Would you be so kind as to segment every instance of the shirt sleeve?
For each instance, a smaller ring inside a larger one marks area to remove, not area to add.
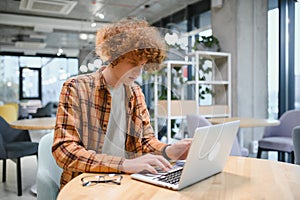
[[[67,169],[68,171],[81,172],[120,172],[120,168],[123,162],[124,162],[124,158],[105,155],[106,154],[99,154],[94,151],[87,150],[83,145],[76,123],[84,123],[79,121],[80,117],[79,103],[75,81],[67,81],[63,86],[61,91],[57,114],[56,119],[56,123],[54,137],[54,141],[52,147],[52,152],[55,159],[58,165],[64,169]]]
[[[143,129],[143,134],[142,143],[143,153],[151,153],[159,155],[163,155],[163,150],[168,145],[164,143],[160,141],[159,141],[155,134],[150,122],[150,115],[146,104],[144,95],[141,90],[140,87],[137,91],[137,101],[139,114],[141,116]]]
[[[150,117],[148,113],[147,116],[148,114],[147,118],[144,114],[143,116],[144,130],[143,140],[142,138],[143,148],[143,152],[146,153],[151,153],[159,155],[163,155],[163,150],[168,145],[164,143],[158,140],[159,139],[155,136],[154,131],[152,127],[150,121]]]

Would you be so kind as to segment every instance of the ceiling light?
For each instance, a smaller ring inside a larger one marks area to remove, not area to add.
[[[79,69],[82,73],[84,73],[88,71],[88,69],[86,65],[81,65]]]
[[[63,49],[59,48],[57,52],[57,56],[61,56],[63,52]]]
[[[92,22],[91,25],[91,27],[94,27],[92,28],[96,27],[97,24],[94,22]]]
[[[100,59],[96,59],[94,62],[95,69],[96,68],[100,68],[102,64],[102,60]]]
[[[85,33],[81,33],[80,35],[79,33],[79,38],[82,40],[87,40],[88,39],[88,35]]]
[[[94,71],[95,67],[94,64],[90,63],[88,63],[87,68],[88,66],[88,70],[93,71]]]
[[[105,17],[103,13],[98,12],[94,15],[97,17],[101,19],[105,19],[103,18]]]
[[[101,19],[104,19],[105,16],[103,15],[105,14],[99,13],[98,17]]]

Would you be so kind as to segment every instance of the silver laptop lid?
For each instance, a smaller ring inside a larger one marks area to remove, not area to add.
[[[238,130],[239,125],[239,121],[235,121],[222,124],[203,127],[196,129],[191,147],[188,156],[184,165],[180,180],[178,184],[172,184],[164,182],[158,180],[159,175],[148,174],[140,173],[136,173],[131,175],[132,178],[153,184],[159,186],[164,187],[175,190],[180,190],[186,187],[202,180],[222,171],[228,157]]]
[[[190,149],[181,177],[178,187],[178,191],[179,190],[222,171],[225,165],[227,159],[229,155],[235,138],[239,127],[240,121],[235,121],[222,124],[215,125],[197,128],[194,135],[193,142]]]

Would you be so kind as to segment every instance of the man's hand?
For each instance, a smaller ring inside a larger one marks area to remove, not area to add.
[[[165,150],[168,157],[173,160],[185,160],[188,154],[192,141],[192,139],[190,138],[185,138],[187,139],[183,139],[176,143],[172,144],[172,145],[167,147],[166,150]]]
[[[149,171],[149,173],[157,174],[158,173],[155,168],[159,168],[165,171],[168,171],[172,167],[170,163],[162,156],[158,155],[147,154],[140,157],[133,159],[125,159],[121,168],[122,171],[128,173],[136,173],[145,170]]]

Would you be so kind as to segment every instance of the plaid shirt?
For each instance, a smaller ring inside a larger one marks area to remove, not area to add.
[[[56,121],[54,140],[52,147],[52,153],[58,165],[64,169],[61,178],[61,188],[72,179],[83,172],[110,172],[119,173],[122,164],[125,158],[112,156],[101,154],[108,123],[111,107],[111,97],[102,73],[103,68],[96,72],[71,78],[64,83],[61,91]],[[125,142],[125,150],[127,154],[127,158],[134,158],[150,152],[161,155],[162,151],[166,144],[162,143],[154,136],[154,132],[151,126],[149,114],[145,103],[144,96],[139,86],[135,84],[129,87],[125,85],[126,101],[126,112],[127,130]]]

